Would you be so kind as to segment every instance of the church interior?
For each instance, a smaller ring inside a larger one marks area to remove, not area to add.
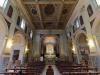
[[[0,75],[100,75],[100,24],[100,0],[0,0]]]

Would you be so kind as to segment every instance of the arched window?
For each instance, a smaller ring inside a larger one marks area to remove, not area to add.
[[[32,40],[33,34],[32,29],[30,33],[30,37]]]
[[[83,25],[84,23],[83,18],[84,17],[80,16],[80,24]]]
[[[25,20],[23,19],[22,19],[20,28],[21,27],[24,31],[25,27]]]
[[[76,28],[78,29],[80,26],[80,22],[78,17],[77,17],[74,23]]]
[[[14,8],[10,5],[8,10],[7,15],[10,17],[12,17],[13,9]]]
[[[90,18],[91,15],[92,17],[93,11],[91,5],[88,5],[87,10]]]
[[[20,16],[18,16],[17,21],[17,25],[20,26],[21,20]]]

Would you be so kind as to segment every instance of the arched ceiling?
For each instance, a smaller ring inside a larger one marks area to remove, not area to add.
[[[78,1],[79,0],[22,0],[23,5],[24,3],[25,8],[28,12],[31,17],[30,17],[35,28],[36,29],[64,29],[73,11],[73,10],[75,7]]]

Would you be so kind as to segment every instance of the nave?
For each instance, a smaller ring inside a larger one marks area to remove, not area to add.
[[[7,67],[6,67],[4,72],[0,72],[0,75],[100,75],[100,70],[99,70],[95,67],[90,66],[84,63],[85,64],[72,64],[70,61],[70,63],[67,61],[68,62],[64,61],[56,61],[54,66],[54,63],[53,65],[51,64],[46,65],[45,62],[37,61],[39,62],[29,62],[31,63],[20,65],[17,61],[16,66],[14,64],[14,67],[10,67],[13,66],[11,64]],[[47,72],[48,67],[49,69]],[[52,74],[50,73],[53,72]],[[51,70],[50,68],[51,66]]]
[[[100,75],[100,0],[0,0],[0,74],[3,75],[50,75],[48,74],[55,75]]]

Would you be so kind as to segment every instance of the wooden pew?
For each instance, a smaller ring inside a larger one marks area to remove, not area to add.
[[[23,72],[20,74],[17,72],[2,72],[4,73],[0,73],[0,75],[41,75],[39,73],[27,72]]]
[[[98,69],[96,67],[91,67],[87,65],[72,65],[72,64],[69,64],[67,62],[63,62],[61,61],[61,62],[57,62],[56,65],[59,71],[60,71],[60,73],[67,73],[67,74],[65,74],[65,75],[70,75],[71,74],[71,75],[74,75],[75,74],[75,75],[97,75],[98,72]],[[91,74],[91,73],[89,73],[87,74],[87,72],[95,72]],[[95,73],[95,74],[94,74]],[[64,75],[64,74],[63,74]]]
[[[63,72],[62,75],[99,75],[100,73],[100,72]]]
[[[41,73],[41,69],[29,67],[30,68],[20,68],[10,69],[6,69],[6,72],[10,73],[9,71],[13,71],[11,73],[16,72],[14,73],[21,71],[23,72],[21,73],[32,73],[40,75]]]
[[[42,62],[36,62],[34,63],[30,63],[32,64],[28,63],[27,65],[19,65],[18,67],[18,65],[12,68],[8,68],[4,70],[6,71],[5,74],[8,75],[16,75],[20,72],[22,72],[22,75],[40,75],[42,72],[45,66],[46,65]]]

